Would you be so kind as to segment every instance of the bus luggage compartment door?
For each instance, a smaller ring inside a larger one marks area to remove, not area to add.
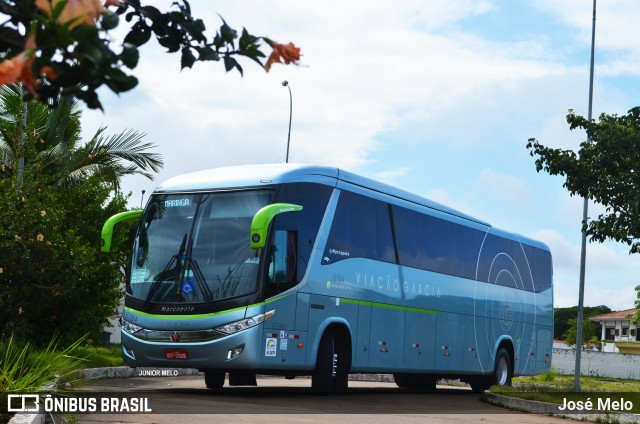
[[[462,370],[464,351],[464,345],[465,329],[467,321],[467,316],[458,314],[444,312],[440,312],[437,321],[437,330],[435,352],[435,368],[439,371],[458,371]]]

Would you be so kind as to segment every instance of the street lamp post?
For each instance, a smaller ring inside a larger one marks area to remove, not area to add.
[[[583,228],[581,243],[581,254],[579,284],[579,299],[576,338],[576,354],[574,383],[573,392],[580,392],[581,358],[583,332],[584,306],[585,271],[586,265],[586,232]],[[590,122],[592,118],[593,88],[594,72],[595,35],[596,13],[596,0],[593,0],[592,36],[591,47],[590,76],[588,107],[588,121]],[[585,196],[583,206],[583,226],[588,217],[588,197]],[[587,143],[591,143],[591,138],[587,134]]]
[[[287,80],[286,80],[282,82],[282,85],[288,88],[289,92],[290,100],[290,109],[289,124],[287,142],[286,158],[285,163],[288,163],[289,159],[290,136],[291,132],[292,110],[292,95],[291,90],[289,84]]]
[[[143,199],[146,191],[143,189],[141,192],[141,198],[140,209],[142,209],[143,205]]]

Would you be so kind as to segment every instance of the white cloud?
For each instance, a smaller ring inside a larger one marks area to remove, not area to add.
[[[617,0],[606,2],[598,2],[596,9],[596,49],[618,52],[628,52],[630,60],[627,65],[618,67],[617,70],[624,74],[628,72],[638,75],[638,67],[630,65],[635,61],[636,65],[640,54],[640,48],[634,36],[637,32],[637,24],[640,19],[640,6],[636,0]],[[591,46],[593,14],[593,2],[580,0],[566,0],[561,2],[554,0],[537,0],[533,3],[541,9],[553,14],[567,24],[580,30],[575,39],[584,45]]]
[[[480,195],[486,202],[504,205],[505,203],[514,209],[526,210],[530,208],[532,204],[532,199],[530,191],[526,186],[523,180],[517,177],[498,173],[488,168],[481,171],[474,184]]]

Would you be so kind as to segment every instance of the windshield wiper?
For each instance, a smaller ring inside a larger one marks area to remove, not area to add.
[[[176,278],[180,278],[182,263],[182,257],[184,253],[186,245],[187,234],[185,232],[181,245],[177,254],[171,257],[169,261],[161,273],[157,277],[155,281],[151,287],[147,296],[145,300],[145,307],[148,307],[159,288],[161,283],[172,268],[172,263],[176,262],[175,268],[177,272]]]

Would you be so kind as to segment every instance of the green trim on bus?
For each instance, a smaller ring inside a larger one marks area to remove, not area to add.
[[[114,226],[119,223],[127,220],[138,219],[142,216],[143,212],[142,210],[133,210],[116,214],[107,219],[103,226],[101,234],[101,250],[104,252],[109,252],[110,250],[113,233]]]
[[[303,207],[302,206],[288,203],[274,203],[261,208],[254,217],[251,224],[251,235],[250,240],[252,249],[258,249],[264,247],[266,241],[268,228],[270,223],[275,216],[282,213],[302,211]]]
[[[257,304],[235,308],[227,310],[211,313],[204,314],[184,315],[175,315],[153,314],[143,312],[133,309],[129,307],[124,307],[124,310],[138,316],[146,317],[156,319],[166,319],[185,320],[207,318],[226,314],[234,312],[245,309],[249,307],[258,306],[264,304],[264,302]]]
[[[404,311],[421,313],[434,315],[438,315],[440,311],[419,308],[388,304],[350,299],[340,298],[340,302],[350,304],[355,304],[374,307],[381,308],[397,310],[402,310]]]
[[[294,293],[293,292],[289,293],[288,293],[276,296],[272,298],[265,300],[264,304],[268,304],[286,297],[287,297]],[[257,306],[255,305],[250,305],[253,306]],[[257,305],[259,305],[258,303]]]

